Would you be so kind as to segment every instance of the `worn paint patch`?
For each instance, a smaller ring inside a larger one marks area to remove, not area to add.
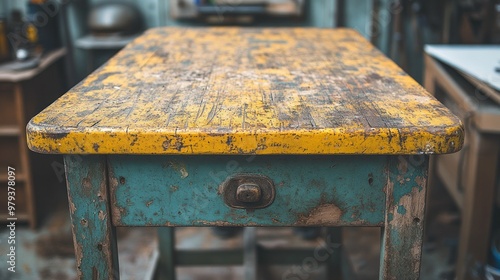
[[[75,251],[75,255],[77,266],[77,275],[79,279],[83,279],[82,264],[83,255],[83,251],[82,244],[80,243],[75,242],[74,245]],[[75,233],[73,230],[73,235],[75,235]]]
[[[415,218],[419,219],[419,221],[423,219],[422,214],[425,207],[425,197],[419,194],[422,192],[415,186],[410,193],[400,198],[398,202],[400,206],[396,206],[397,210],[395,211],[394,222],[399,223],[403,223],[409,225],[413,223]],[[400,210],[404,208],[404,211]]]
[[[68,195],[72,204],[74,204],[71,217],[74,237],[76,258],[78,265],[78,270],[79,278],[84,279],[91,279],[94,277],[109,279],[113,279],[118,268],[116,250],[116,243],[114,237],[113,230],[109,218],[110,207],[108,203],[107,185],[106,162],[104,156],[91,156],[78,158],[65,155],[64,159],[67,173]]]
[[[82,182],[82,186],[85,192],[88,193],[92,190],[92,186],[90,178],[86,177],[84,178],[83,178]]]
[[[427,180],[425,177],[421,176],[417,176],[415,179],[415,181],[417,185],[419,188],[419,190],[422,190],[425,186],[426,188]]]
[[[81,219],[80,222],[80,224],[84,227],[88,227],[88,221],[85,219]]]
[[[69,202],[70,214],[74,214],[74,213],[76,209],[75,205],[71,200],[70,198]]]
[[[106,216],[106,214],[104,213],[105,212],[100,210],[98,214],[98,218],[102,221],[105,220]]]
[[[319,206],[312,209],[309,213],[299,216],[298,223],[306,225],[324,225],[322,226],[338,224],[342,215],[342,210],[333,204],[324,204]]]
[[[171,161],[170,163],[169,161],[169,166],[175,170],[179,173],[180,173],[180,177],[183,179],[189,176],[189,174],[187,170],[185,165],[184,164],[179,162],[175,162]]]
[[[427,173],[428,161],[428,157],[423,157],[422,160],[416,161],[407,156],[389,159],[388,172],[388,176],[386,190],[387,195],[386,204],[387,211],[386,216],[386,224],[384,228],[384,239],[382,251],[381,270],[380,279],[388,279],[392,280],[403,279],[419,279],[419,274],[423,236],[423,227],[425,203],[425,178]],[[407,164],[413,161],[413,164]]]

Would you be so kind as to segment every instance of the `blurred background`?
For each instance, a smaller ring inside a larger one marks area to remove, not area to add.
[[[0,279],[77,279],[69,218],[62,157],[34,154],[26,148],[25,129],[28,120],[105,62],[146,29],[161,26],[215,26],[238,25],[248,27],[262,26],[335,28],[347,27],[356,29],[462,119],[466,128],[466,144],[460,153],[432,159],[429,189],[422,271],[421,279],[500,279],[500,92],[500,1],[492,0],[192,0],[0,0],[0,166],[2,170],[12,165],[17,171],[17,204],[18,274],[8,273],[6,261],[8,231],[4,225],[0,231]],[[351,228],[342,230],[342,266],[346,279],[376,279],[378,274],[380,242],[380,230],[376,228]],[[155,229],[119,229],[120,268],[123,279],[151,279],[155,277],[158,243]],[[176,230],[177,248],[192,249],[240,248],[242,244],[242,229],[236,228],[225,230],[183,228]],[[257,232],[259,245],[270,248],[323,246],[327,229],[318,228],[303,230],[287,228],[273,229],[259,228]],[[178,271],[178,279],[242,279],[242,267],[180,267]],[[0,223],[7,223],[7,176],[0,174]],[[289,267],[265,266],[263,272],[267,279],[281,279]],[[307,279],[326,279],[326,267],[320,266],[310,272]]]

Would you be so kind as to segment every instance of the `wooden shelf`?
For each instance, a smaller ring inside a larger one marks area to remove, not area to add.
[[[6,69],[0,69],[0,81],[3,82],[13,82],[13,83],[25,81],[31,79],[42,72],[46,69],[56,61],[61,58],[66,54],[66,48],[61,48],[50,52],[44,55],[40,59],[40,61],[38,66],[34,68],[21,71],[13,71]]]
[[[34,162],[29,153],[25,136],[25,128],[29,119],[37,113],[37,106],[46,106],[52,102],[64,92],[60,75],[61,65],[54,64],[61,60],[66,53],[66,49],[62,48],[50,52],[40,57],[37,67],[20,71],[11,71],[17,62],[5,63],[0,66],[0,118],[2,122],[0,126],[1,155],[2,159],[0,163],[4,169],[0,171],[0,191],[7,191],[8,184],[7,165],[16,166],[16,216],[18,222],[27,222],[33,229],[36,225],[35,201],[32,180],[33,175],[31,166]],[[0,211],[0,219],[7,223],[9,217],[6,213]],[[44,167],[43,171],[48,171],[50,167]],[[0,205],[4,206],[6,201],[2,201]]]
[[[13,126],[1,126],[0,129],[0,136],[19,136],[21,133],[21,131],[18,126],[11,125]]]

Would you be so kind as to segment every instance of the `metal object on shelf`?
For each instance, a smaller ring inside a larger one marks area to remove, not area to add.
[[[142,16],[137,7],[128,3],[116,2],[106,2],[95,5],[89,15],[88,20],[88,25],[92,34],[97,35],[128,35],[137,33],[143,28]]]

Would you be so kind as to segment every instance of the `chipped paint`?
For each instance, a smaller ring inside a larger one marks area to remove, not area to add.
[[[123,185],[126,181],[123,177],[117,178],[113,176],[113,172],[112,170],[108,170],[108,179],[109,183],[110,195],[112,196],[114,195],[119,183]],[[116,207],[111,207],[112,222],[120,221],[121,217],[121,213],[125,212],[125,208],[118,207],[114,206]]]
[[[305,154],[431,154],[450,153],[459,150],[463,143],[463,128],[459,120],[389,59],[384,56],[355,31],[347,29],[320,29],[304,28],[282,29],[215,28],[195,29],[165,27],[151,30],[128,46],[107,63],[31,120],[27,128],[28,146],[35,151],[45,153],[84,154]],[[270,42],[265,44],[255,43],[260,41]]]
[[[312,209],[308,214],[304,215],[300,215],[298,220],[298,224],[305,225],[319,225],[323,226],[334,225],[339,224],[342,214],[342,210],[333,204],[322,204]]]
[[[428,157],[425,157],[422,161],[417,164],[410,165],[411,159],[405,156],[391,158],[387,171],[386,197],[386,216],[382,249],[381,264],[382,265],[380,279],[398,280],[401,279],[419,279],[420,264],[421,258],[421,249],[423,237],[423,227],[425,204],[426,183],[428,163]]]
[[[185,165],[184,164],[180,162],[176,162],[170,161],[169,163],[169,167],[173,168],[175,170],[179,173],[180,173],[180,177],[183,179],[189,176],[189,174],[187,170]]]
[[[65,155],[64,160],[67,173],[68,193],[69,198],[73,233],[78,274],[79,279],[114,279],[118,269],[118,265],[114,232],[109,218],[110,208],[108,203],[107,186],[106,162],[104,156],[89,156],[76,159]]]
[[[101,221],[105,220],[106,216],[106,215],[101,209],[98,213],[98,216]]]
[[[70,214],[74,214],[74,213],[76,209],[75,204],[71,201],[73,200],[69,200],[69,204]]]

